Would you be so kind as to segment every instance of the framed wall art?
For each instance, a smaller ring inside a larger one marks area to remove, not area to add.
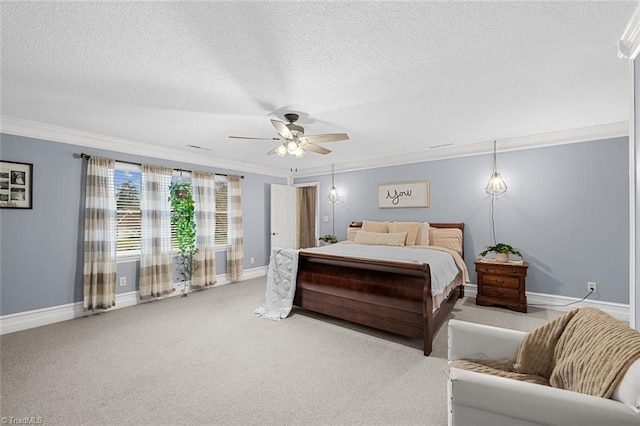
[[[7,161],[0,160],[0,208],[32,209],[33,205],[32,201],[33,183],[33,164]]]
[[[422,181],[420,182],[411,182],[387,184],[378,185],[378,208],[402,208],[425,207],[429,207],[429,181]]]

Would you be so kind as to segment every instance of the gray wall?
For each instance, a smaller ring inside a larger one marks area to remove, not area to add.
[[[214,171],[220,173],[243,174],[243,200],[245,255],[245,269],[268,265],[269,256],[269,187],[271,183],[286,184],[286,179],[268,176],[207,167],[147,157],[143,157],[34,139],[2,134],[0,138],[0,156],[1,160],[34,163],[33,190],[33,210],[0,209],[1,260],[0,265],[0,315],[4,315],[82,301],[82,214],[84,186],[83,171],[86,161],[72,157],[74,153],[84,152],[91,155],[101,155],[124,161],[143,162],[191,170]],[[137,290],[138,260],[118,262],[118,276],[127,276],[128,286],[116,288],[119,293]],[[216,252],[217,274],[223,274],[226,270],[226,252]],[[248,262],[252,256],[256,259],[253,265]]]
[[[598,291],[594,298],[610,302],[629,303],[629,226],[628,137],[605,140],[509,152],[498,154],[498,168],[508,185],[508,192],[496,199],[495,211],[497,241],[511,244],[521,251],[530,265],[527,281],[527,291],[575,297],[585,296],[587,281],[597,281]],[[336,204],[336,232],[339,239],[346,239],[346,228],[351,221],[364,219],[402,221],[465,222],[465,258],[474,284],[476,280],[473,262],[485,246],[492,243],[490,207],[491,198],[484,190],[492,168],[492,155],[476,156],[335,174],[335,181],[342,200]],[[377,209],[377,184],[430,180],[430,208]],[[331,216],[331,203],[326,200],[331,184],[330,174],[295,179],[295,183],[319,181],[321,194],[320,215]],[[321,223],[320,235],[331,233],[331,223]]]

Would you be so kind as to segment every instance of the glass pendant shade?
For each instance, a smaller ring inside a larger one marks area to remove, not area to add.
[[[289,141],[287,144],[287,152],[292,155],[294,155],[298,147],[298,144],[294,141]]]
[[[328,197],[329,201],[333,203],[337,202],[339,199],[338,193],[336,187],[334,186],[331,187],[330,193]]]
[[[493,172],[485,189],[487,193],[493,196],[499,196],[507,191],[507,186],[504,180],[500,174],[497,170],[496,139],[493,143]]]
[[[499,196],[507,191],[507,186],[505,182],[499,172],[494,171],[491,176],[487,185],[485,189],[487,193],[493,196]]]
[[[334,166],[332,163],[331,176],[331,180],[332,186],[330,190],[330,194],[328,195],[327,199],[334,204],[338,201],[339,201],[339,197],[337,189],[335,185],[334,172]]]

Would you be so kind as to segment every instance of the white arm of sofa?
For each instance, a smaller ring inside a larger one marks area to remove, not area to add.
[[[482,412],[495,413],[504,417],[504,422],[492,424],[497,425],[502,424],[507,425],[518,423],[508,419],[517,419],[537,424],[556,425],[640,425],[640,417],[623,404],[613,400],[550,387],[460,369],[452,368],[449,375],[452,424],[463,424],[465,406]],[[460,415],[456,416],[459,409]]]
[[[522,331],[513,330],[462,321],[451,319],[448,324],[448,360],[465,359],[502,359],[511,358],[515,359],[520,344],[527,333]]]

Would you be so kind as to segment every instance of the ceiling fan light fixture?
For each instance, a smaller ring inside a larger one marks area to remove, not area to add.
[[[306,152],[302,148],[298,146],[295,150],[293,154],[295,155],[297,159],[303,158],[305,156]]]
[[[285,144],[281,144],[283,145],[279,145],[276,149],[276,153],[280,158],[284,157],[287,153],[288,152],[287,147]]]
[[[296,151],[297,148],[299,148],[297,143],[293,140],[286,143],[287,152],[290,154],[294,155]]]

